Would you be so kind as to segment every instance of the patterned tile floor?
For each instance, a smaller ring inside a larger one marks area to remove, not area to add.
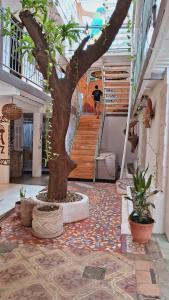
[[[7,253],[0,256],[0,299],[5,300],[96,300],[129,300],[136,299],[136,286],[135,275],[133,269],[133,262],[119,254],[111,254],[103,252],[93,252],[84,253],[80,255],[73,252],[69,249],[61,250],[60,249],[50,250],[44,246],[19,245],[11,253]],[[85,266],[94,266],[105,267],[106,271],[104,280],[89,279],[82,276]]]
[[[5,300],[110,300],[133,300],[137,298],[136,292],[135,261],[134,254],[145,255],[145,249],[133,243],[129,236],[121,236],[120,228],[121,220],[121,198],[116,192],[116,188],[114,184],[70,182],[69,189],[87,194],[90,200],[90,219],[79,222],[65,225],[63,235],[55,239],[49,240],[38,239],[32,236],[30,228],[21,227],[20,222],[14,211],[5,219],[1,223],[2,229],[0,239],[0,299]],[[101,268],[105,270],[104,279],[100,280],[93,278],[91,274],[88,279],[83,276],[86,266],[89,270],[95,268]],[[126,257],[127,252],[131,254]]]

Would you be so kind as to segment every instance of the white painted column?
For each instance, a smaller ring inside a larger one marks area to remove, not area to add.
[[[33,114],[33,151],[32,170],[32,177],[40,177],[42,174],[42,128],[43,114],[38,112]]]
[[[10,148],[9,141],[9,128],[10,122],[4,118],[2,116],[2,106],[4,105],[1,105],[0,108],[0,184],[2,184],[9,183],[10,175],[10,151],[9,146]],[[1,102],[1,98],[0,96],[0,100]]]
[[[169,68],[167,68],[167,86],[166,105],[165,126],[164,141],[164,146],[163,165],[163,186],[164,190],[165,206],[165,215],[164,220],[165,232],[168,239],[169,241]]]

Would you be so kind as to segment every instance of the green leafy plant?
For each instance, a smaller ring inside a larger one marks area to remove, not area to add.
[[[25,198],[26,194],[26,188],[25,190],[22,186],[20,189],[20,198]]]
[[[58,53],[63,56],[64,56],[66,41],[70,46],[74,43],[78,43],[80,40],[80,33],[79,24],[73,21],[70,21],[66,24],[57,24],[56,21],[49,16],[49,10],[54,8],[54,3],[49,0],[36,0],[38,1],[30,0],[21,0],[22,7],[22,11],[30,11],[35,20],[40,27],[43,28],[43,34],[45,39],[48,46],[46,51],[48,59],[48,64],[47,77],[44,81],[44,85],[48,87],[52,69],[53,65],[58,65],[57,56],[58,58]],[[31,65],[34,61],[36,56],[34,52],[36,47],[34,42],[29,34],[22,29],[22,33],[18,42],[17,52],[20,54],[21,58],[26,54],[29,62]],[[2,32],[3,36],[11,36],[15,35],[16,29],[16,24],[11,22],[11,15],[14,15],[18,13],[18,11],[11,13],[10,7],[6,7],[0,14],[0,19],[3,23],[3,28]],[[23,24],[18,21],[18,24],[23,25]]]
[[[149,198],[159,192],[156,190],[150,191],[151,186],[152,182],[152,177],[154,176],[150,175],[146,180],[146,174],[148,170],[148,166],[146,170],[140,170],[138,167],[136,171],[133,175],[133,185],[130,189],[131,191],[131,197],[125,196],[125,198],[133,202],[133,210],[130,216],[130,219],[138,223],[148,224],[153,222],[152,215],[151,217],[150,207],[155,208],[155,205],[149,199]]]

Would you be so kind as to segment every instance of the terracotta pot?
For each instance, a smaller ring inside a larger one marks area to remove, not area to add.
[[[131,232],[133,239],[133,241],[138,243],[142,244],[149,243],[147,242],[151,239],[153,224],[154,226],[154,220],[153,223],[147,224],[143,224],[137,223],[129,219],[129,221]]]

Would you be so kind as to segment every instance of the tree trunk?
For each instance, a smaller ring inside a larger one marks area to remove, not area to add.
[[[67,183],[69,174],[76,166],[75,162],[70,159],[65,149],[65,139],[69,123],[71,107],[71,101],[72,93],[70,89],[69,90],[67,85],[64,90],[64,96],[62,93],[60,96],[53,93],[53,108],[52,121],[51,125],[52,130],[49,136],[49,142],[51,142],[51,155],[56,154],[57,157],[49,160],[49,166],[50,174],[48,186],[48,197],[49,201],[54,202],[63,202],[67,194]]]
[[[48,198],[52,201],[63,201],[67,192],[67,179],[70,172],[74,169],[76,165],[68,156],[65,149],[65,139],[69,123],[71,104],[71,98],[74,90],[78,82],[91,65],[103,55],[107,51],[123,23],[126,16],[132,0],[118,0],[116,7],[109,21],[109,23],[102,31],[102,33],[97,41],[93,45],[89,45],[84,51],[85,46],[90,37],[84,39],[76,50],[66,69],[65,79],[59,79],[57,73],[55,64],[48,54],[50,48],[42,28],[34,16],[29,10],[21,11],[19,15],[23,25],[25,26],[29,34],[35,45],[33,53],[44,79],[48,81],[53,101],[52,130],[49,139],[51,143],[51,154],[57,154],[57,156],[49,161],[50,176],[48,188]],[[51,74],[48,79],[48,67],[49,63],[52,63]]]
[[[64,198],[66,197],[67,193],[67,186],[68,176],[70,172],[74,169],[76,165],[75,164],[69,157],[66,152],[64,154],[60,154],[60,156],[55,160],[50,160],[49,163],[50,175],[48,185],[48,201],[53,202],[64,202]]]

